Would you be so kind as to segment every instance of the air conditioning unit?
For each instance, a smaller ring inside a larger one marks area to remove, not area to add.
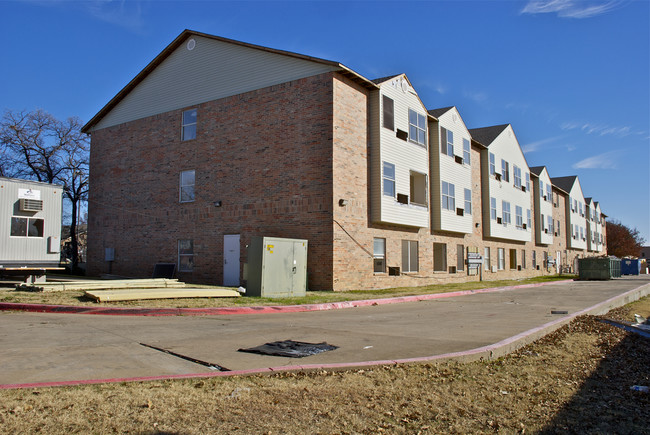
[[[389,266],[388,268],[389,276],[398,276],[401,274],[400,271],[400,267],[393,267]]]
[[[544,233],[547,234],[548,234],[548,229],[544,229]]]
[[[409,199],[408,195],[398,193],[397,196],[397,202],[404,204],[408,204],[409,203]]]
[[[522,185],[521,188],[522,191],[525,192],[526,192],[526,186]]]
[[[495,178],[497,181],[501,181],[501,174],[497,173],[493,174],[495,175]]]
[[[522,228],[525,229],[527,229],[527,224],[522,224]]]
[[[456,266],[449,266],[449,272],[450,274],[454,274],[457,273],[457,269]]]
[[[501,217],[497,217],[497,222],[498,224],[502,224],[502,219]]]
[[[497,271],[497,267],[496,265],[492,265],[491,267],[491,271],[492,273],[496,273]]]
[[[459,164],[463,164],[464,161],[463,157],[458,156],[454,156],[455,160],[455,162]]]
[[[456,211],[457,215],[460,216],[464,216],[464,209],[460,208],[457,208]]]
[[[408,139],[408,133],[405,131],[398,129],[397,129],[396,133],[396,137],[405,141]]]
[[[557,231],[556,233],[555,231],[554,236],[557,237],[558,235]]]
[[[522,270],[522,266],[520,265],[518,265],[517,268],[518,271],[521,271]]]
[[[19,203],[20,211],[25,211],[32,212],[43,211],[43,201],[41,200],[30,199],[20,198]]]
[[[544,201],[547,201],[547,197],[545,194],[543,197]]]

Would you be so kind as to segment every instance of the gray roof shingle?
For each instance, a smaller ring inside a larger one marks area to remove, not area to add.
[[[480,128],[470,129],[469,131],[472,138],[474,140],[485,146],[489,146],[508,126],[509,124],[500,125]]]

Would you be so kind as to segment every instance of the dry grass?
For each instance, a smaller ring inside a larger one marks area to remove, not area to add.
[[[409,287],[375,290],[335,292],[327,291],[309,291],[305,297],[276,299],[248,297],[234,298],[208,298],[107,302],[99,303],[84,296],[84,290],[72,290],[48,293],[22,291],[18,291],[11,288],[0,288],[0,302],[41,304],[87,306],[105,306],[175,308],[201,308],[214,307],[312,304],[378,298],[383,298],[451,292],[456,291],[508,286],[571,279],[572,275],[552,275],[519,280],[506,280],[458,283],[417,287]]]
[[[343,372],[290,373],[262,376],[86,386],[82,387],[0,391],[0,425],[5,433],[167,433],[190,434],[219,433],[306,433],[340,434],[347,433],[532,433],[646,433],[650,416],[650,395],[629,390],[631,385],[650,385],[647,363],[650,357],[649,340],[600,322],[594,316],[579,318],[552,334],[512,354],[493,362],[424,364],[405,366],[387,366]],[[607,316],[630,321],[632,312],[650,316],[650,297],[611,312]]]

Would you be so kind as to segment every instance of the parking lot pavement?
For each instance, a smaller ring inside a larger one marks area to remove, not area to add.
[[[216,371],[200,363],[205,362],[237,372],[250,370],[257,372],[286,369],[363,365],[454,356],[461,359],[497,357],[547,333],[579,314],[604,312],[650,293],[650,276],[642,275],[607,281],[581,281],[537,287],[497,291],[425,301],[301,313],[154,317],[127,317],[17,312],[0,312],[0,340],[2,344],[0,381],[1,385],[153,377],[183,376],[202,373],[214,375]],[[339,348],[300,359],[244,353],[237,350],[286,339],[315,343],[326,342]]]

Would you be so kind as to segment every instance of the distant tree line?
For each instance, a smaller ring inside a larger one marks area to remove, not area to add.
[[[33,111],[18,111],[6,110],[0,122],[0,176],[37,181],[62,185],[64,197],[68,200],[71,219],[69,227],[71,242],[71,258],[73,271],[77,266],[79,259],[79,244],[77,232],[78,210],[82,203],[87,200],[89,163],[89,137],[80,131],[84,123],[76,117],[60,120],[40,109]]]

